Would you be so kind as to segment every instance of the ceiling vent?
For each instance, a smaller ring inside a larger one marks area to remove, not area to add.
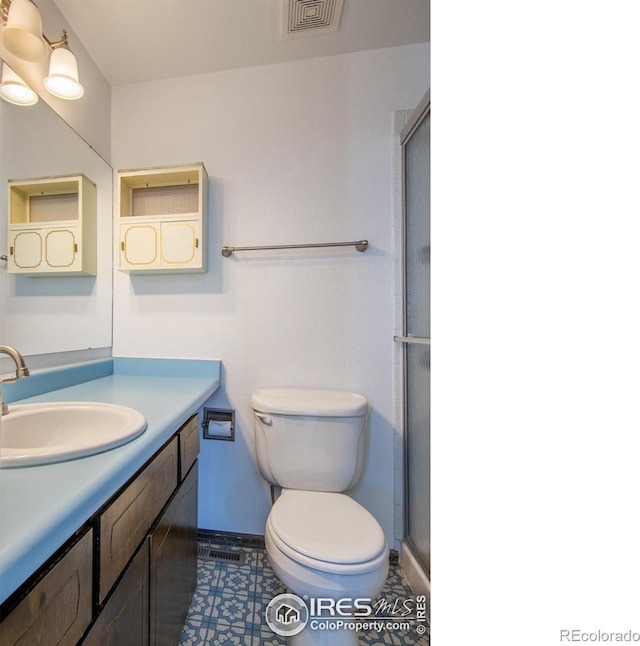
[[[338,30],[344,0],[282,0],[282,38],[285,39],[308,35],[334,32]]]

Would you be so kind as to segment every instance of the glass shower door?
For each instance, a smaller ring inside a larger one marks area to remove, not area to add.
[[[421,564],[428,577],[430,564],[430,203],[430,102],[428,93],[402,132],[404,196],[403,200],[404,278],[404,335],[395,339],[404,344],[404,362],[405,504],[405,540],[417,561]]]

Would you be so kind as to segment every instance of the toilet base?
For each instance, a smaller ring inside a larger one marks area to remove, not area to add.
[[[386,555],[378,569],[369,573],[352,576],[338,575],[316,571],[298,564],[282,553],[274,543],[268,525],[264,536],[266,549],[272,569],[286,587],[301,598],[318,597],[327,597],[335,599],[347,598],[373,598],[382,590],[388,574],[388,561]],[[325,623],[330,624],[342,619],[345,623],[353,623],[350,617],[327,616],[329,617],[314,617],[304,630],[292,637],[287,637],[287,644],[294,646],[359,646],[358,634],[354,629],[321,627]]]

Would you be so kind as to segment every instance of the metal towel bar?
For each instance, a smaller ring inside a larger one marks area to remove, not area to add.
[[[355,246],[356,250],[363,253],[368,247],[368,240],[359,240],[359,241],[324,243],[314,243],[306,244],[284,245],[254,246],[237,247],[223,246],[221,252],[224,257],[230,257],[234,251],[276,250],[281,249],[298,249],[307,248],[330,247]]]

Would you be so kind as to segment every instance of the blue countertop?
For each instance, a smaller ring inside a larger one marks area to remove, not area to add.
[[[113,358],[34,372],[33,376],[2,387],[7,401],[25,403],[49,401],[102,401],[129,406],[141,412],[147,420],[147,429],[142,435],[125,445],[96,455],[60,463],[20,468],[0,469],[0,603],[7,598],[59,548],[122,486],[220,386],[220,361]]]

